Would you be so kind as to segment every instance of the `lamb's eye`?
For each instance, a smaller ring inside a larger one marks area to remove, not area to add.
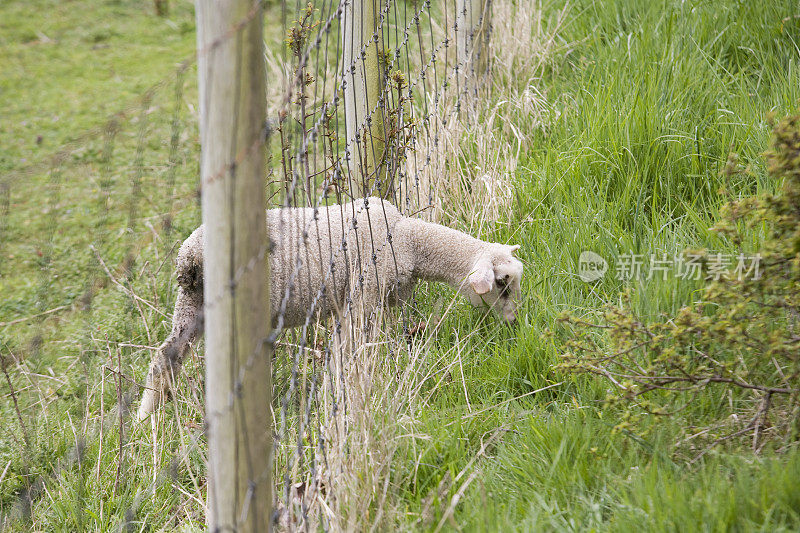
[[[509,289],[508,280],[509,276],[507,275],[502,278],[497,278],[495,281],[498,287],[501,297],[508,297]]]

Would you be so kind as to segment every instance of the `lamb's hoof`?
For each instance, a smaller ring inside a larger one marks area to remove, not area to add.
[[[161,402],[161,394],[152,388],[146,388],[143,394],[136,418],[140,421],[147,419],[159,406]]]

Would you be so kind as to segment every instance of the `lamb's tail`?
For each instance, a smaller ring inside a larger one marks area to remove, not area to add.
[[[203,226],[199,226],[183,243],[178,253],[176,263],[176,270],[177,280],[180,286],[188,293],[203,294]]]

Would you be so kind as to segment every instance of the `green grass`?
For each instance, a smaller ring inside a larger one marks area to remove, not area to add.
[[[562,311],[589,315],[630,287],[637,313],[656,320],[693,300],[699,284],[675,280],[622,283],[610,275],[589,286],[575,276],[579,252],[592,249],[616,265],[621,253],[673,253],[689,247],[733,253],[736,248],[708,232],[727,193],[737,197],[771,189],[761,156],[769,141],[768,113],[791,113],[800,102],[800,21],[795,2],[555,1],[543,3],[543,25],[530,38],[555,33],[554,48],[541,66],[496,78],[478,128],[468,129],[460,140],[461,159],[472,162],[483,156],[480,137],[490,131],[496,147],[509,146],[514,154],[519,142],[509,123],[523,135],[514,170],[512,208],[497,224],[484,227],[481,238],[519,242],[526,267],[525,302],[516,327],[484,319],[462,301],[448,314],[426,352],[426,365],[459,354],[461,368],[438,385],[426,381],[412,417],[414,437],[403,439],[393,454],[387,529],[434,529],[464,483],[460,498],[443,527],[473,530],[797,530],[800,526],[800,455],[796,450],[754,456],[745,442],[715,449],[691,467],[674,453],[673,443],[687,435],[686,428],[725,413],[727,397],[720,388],[710,388],[678,417],[657,419],[643,438],[612,430],[624,417],[623,409],[603,409],[607,382],[558,373],[558,345],[544,335]],[[4,376],[0,377],[0,474],[0,515],[21,515],[9,528],[47,530],[113,529],[130,520],[137,529],[203,528],[204,470],[199,359],[189,360],[180,398],[167,407],[155,439],[144,425],[125,425],[120,454],[117,388],[125,403],[137,401],[128,382],[114,380],[118,361],[124,374],[143,382],[150,351],[132,345],[156,345],[168,330],[163,316],[149,308],[138,309],[108,281],[89,247],[90,243],[114,270],[132,248],[139,250],[127,283],[167,313],[175,295],[168,262],[174,247],[200,220],[195,197],[197,163],[195,70],[187,70],[179,100],[170,74],[195,45],[192,5],[174,2],[168,19],[155,18],[148,2],[38,2],[0,6],[0,51],[5,59],[0,84],[0,170],[14,179],[0,231],[0,323],[70,305],[65,311],[0,328],[0,347],[19,398],[24,431]],[[46,163],[48,153],[97,127],[54,175]],[[424,318],[450,290],[427,285],[420,290],[419,316]],[[732,151],[751,169],[728,182],[720,172]],[[544,115],[518,102],[530,84],[544,94]],[[101,132],[107,116],[127,108],[113,143]],[[167,78],[145,107],[139,102],[142,91]],[[96,292],[89,311],[79,306],[86,291]],[[19,495],[32,490],[32,508],[21,508]],[[164,212],[174,211],[171,233],[164,230]],[[469,229],[470,222],[453,216],[450,225]],[[516,400],[520,395],[560,382],[556,387]],[[180,139],[177,153],[168,148],[173,134]],[[494,115],[489,110],[501,99],[508,102]],[[33,163],[34,172],[13,175]],[[556,17],[567,6],[561,25]]]
[[[175,1],[170,17],[158,18],[152,15],[152,4],[119,0],[100,2],[78,2],[38,1],[34,3],[7,3],[3,8],[3,18],[0,24],[0,44],[4,52],[4,72],[0,85],[4,105],[2,169],[6,170],[22,166],[22,160],[34,161],[92,127],[98,126],[104,118],[135,102],[142,93],[174,70],[178,63],[194,51],[194,18],[191,4]]]

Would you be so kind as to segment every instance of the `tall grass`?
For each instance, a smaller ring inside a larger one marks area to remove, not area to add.
[[[523,243],[521,254],[526,263],[526,298],[521,326],[513,332],[479,319],[464,307],[446,316],[433,350],[459,343],[464,379],[442,389],[417,418],[417,433],[427,436],[414,446],[412,483],[399,485],[418,524],[467,524],[477,529],[571,529],[678,528],[700,523],[711,529],[734,527],[791,527],[799,517],[793,510],[791,486],[775,483],[774,501],[749,505],[748,495],[767,490],[775,468],[796,471],[796,452],[754,459],[748,450],[718,449],[707,462],[689,470],[672,459],[675,442],[690,436],[692,422],[718,414],[725,397],[711,388],[676,420],[655,420],[648,440],[612,431],[626,413],[601,409],[606,392],[597,382],[558,375],[552,369],[559,347],[544,340],[545,332],[561,311],[588,312],[619,298],[619,291],[630,287],[634,305],[642,316],[661,317],[692,300],[697,284],[673,279],[622,283],[610,275],[590,286],[576,278],[576,259],[582,250],[596,250],[614,265],[622,253],[672,253],[691,247],[733,253],[735,248],[709,231],[725,198],[750,195],[775,186],[766,179],[762,157],[769,135],[766,114],[791,112],[800,101],[798,74],[800,26],[790,3],[645,3],[619,0],[608,2],[546,2],[535,7],[495,2],[493,46],[493,82],[479,100],[471,120],[451,124],[436,177],[441,193],[441,221],[490,239]],[[721,172],[730,153],[737,153],[749,170],[729,179]],[[505,435],[487,448],[492,458],[470,463],[493,430]],[[466,467],[479,471],[465,489],[451,480]],[[554,383],[559,387],[516,401],[506,401]],[[477,409],[490,408],[464,425],[457,421]],[[440,289],[429,288],[429,302],[441,297]],[[397,474],[404,470],[401,456],[395,456]],[[447,513],[456,499],[455,523]],[[705,503],[692,503],[699,493]]]
[[[709,388],[679,420],[654,420],[652,433],[643,438],[612,430],[626,413],[603,408],[604,384],[555,372],[560,340],[546,337],[560,311],[591,313],[629,287],[637,313],[645,317],[670,313],[693,298],[697,285],[676,280],[621,282],[613,277],[613,266],[624,252],[655,253],[705,247],[727,253],[734,248],[708,231],[726,195],[745,196],[769,187],[760,153],[768,146],[767,112],[790,112],[800,101],[800,21],[794,2],[582,0],[526,3],[493,1],[492,80],[459,120],[440,121],[442,140],[427,179],[436,185],[438,211],[423,214],[486,239],[519,243],[526,270],[519,323],[512,328],[480,313],[442,287],[424,284],[405,313],[410,322],[426,324],[413,339],[404,337],[395,314],[386,316],[375,343],[357,348],[337,372],[347,383],[321,382],[326,398],[347,394],[349,419],[322,403],[319,414],[332,456],[329,468],[318,473],[324,492],[303,495],[335,529],[614,530],[738,529],[797,530],[800,460],[796,450],[761,457],[733,446],[716,449],[690,468],[673,458],[674,445],[698,417],[718,412],[726,397]],[[151,347],[165,334],[164,316],[148,307],[139,310],[106,279],[85,322],[77,311],[56,320],[0,329],[9,375],[20,406],[20,425],[9,386],[0,379],[0,523],[11,530],[202,529],[204,524],[205,451],[202,433],[202,351],[191,356],[174,398],[150,425],[118,422],[135,397],[119,372],[142,381]],[[38,278],[39,262],[17,259],[35,254],[48,223],[37,215],[53,188],[14,192],[4,239],[0,311],[26,317],[72,301],[37,301],[37,294],[81,296],[83,278],[69,273],[90,267],[95,254],[74,254],[95,240],[87,213],[98,207],[79,198],[81,179],[102,186],[102,172],[67,174],[54,204],[71,237],[52,251],[64,274],[51,281]],[[174,297],[168,269],[155,262],[144,265],[130,287],[162,310]],[[590,286],[577,278],[575,261],[582,250],[595,250],[612,264],[612,273]],[[113,186],[123,192],[136,138],[120,140]],[[176,188],[187,198],[193,187],[194,145],[182,155]],[[163,160],[160,139],[169,137],[168,120],[151,122],[153,160]],[[720,174],[730,151],[750,168],[729,182]],[[174,236],[185,236],[197,222],[197,211],[186,209],[174,220]],[[101,256],[123,259],[125,235],[110,235]],[[18,158],[36,156],[29,148],[17,147],[3,155],[3,168],[13,168]],[[154,238],[143,253],[161,259],[172,244]],[[23,360],[13,355],[27,350],[41,327],[40,355]],[[102,146],[79,155],[96,171],[102,164]],[[70,81],[69,74],[54,70],[53,80],[41,79],[49,92]],[[276,377],[287,371],[288,345],[277,350]],[[130,15],[131,31],[148,33],[150,21]],[[169,164],[162,162],[143,186],[166,174]],[[119,204],[112,204],[109,217],[122,217]],[[285,461],[289,450],[278,448],[276,460]],[[282,72],[279,59],[272,55],[273,72]],[[70,136],[58,128],[54,143]],[[3,132],[3,140],[28,129]],[[168,110],[168,98],[152,104]],[[310,349],[305,369],[314,367]],[[49,282],[65,290],[46,291]],[[186,129],[195,122],[187,110]]]

